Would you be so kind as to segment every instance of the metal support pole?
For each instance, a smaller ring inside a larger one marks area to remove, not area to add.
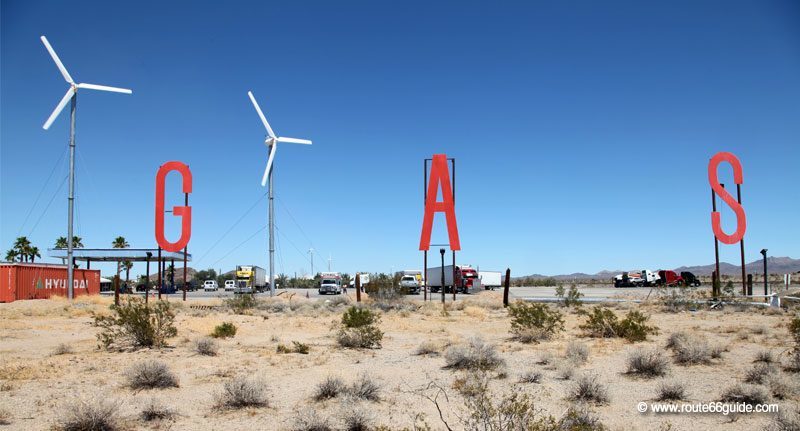
[[[441,262],[441,301],[444,307],[445,301],[445,293],[446,287],[445,289],[444,260],[444,256],[445,252],[444,248],[440,248]]]
[[[423,174],[424,178],[423,185],[423,210],[424,212],[427,201],[427,159],[423,159]],[[424,301],[428,300],[427,290],[428,288],[427,284],[428,280],[427,269],[427,256],[428,250],[424,250],[424,267],[423,272],[425,288],[424,297]]]
[[[91,259],[89,258],[87,258],[87,268],[85,269],[89,270],[90,268]]]
[[[149,301],[149,298],[150,280],[149,281],[150,273],[150,261],[151,253],[147,251],[146,266],[146,272],[145,293],[145,301],[146,305]]]
[[[753,274],[747,274],[747,290],[746,295],[751,296],[752,296],[753,280]]]
[[[175,275],[174,258],[170,260],[170,279],[169,277],[170,285],[170,290],[175,290],[175,280],[174,282]]]
[[[69,184],[68,207],[67,250],[67,259],[68,269],[67,267],[68,298],[71,303],[74,298],[74,267],[73,244],[74,233],[73,229],[74,209],[75,171],[75,126],[76,118],[77,90],[73,95],[71,99],[70,133],[69,148],[70,157],[69,164]]]
[[[767,249],[763,249],[762,248],[761,253],[763,256],[764,279],[764,295],[768,295],[768,280],[767,259]]]
[[[184,249],[183,266],[183,301],[187,301],[187,282],[188,284],[187,275],[187,264],[188,246],[188,242],[187,245]],[[185,205],[187,208],[189,204],[188,200],[189,196],[188,193],[185,193]]]
[[[275,280],[274,267],[274,164],[269,173],[268,205],[269,219],[269,269],[270,297],[274,296],[275,292],[274,284]],[[274,140],[272,145],[275,145]]]
[[[715,260],[716,276],[712,278],[712,297],[716,299],[720,293],[719,291],[721,286],[719,265],[719,249],[718,240],[714,234]],[[712,187],[711,193],[712,201],[712,211],[716,213],[716,196]]]
[[[743,236],[740,242],[741,266],[742,278],[743,294],[746,295],[747,284],[746,283],[745,252]],[[741,185],[737,183],[737,199],[740,206],[742,202],[741,195]]]
[[[114,287],[115,297],[114,302],[115,300],[115,305],[119,305],[119,273],[117,273],[114,278]]]
[[[159,245],[158,252],[158,284],[157,288],[158,294],[158,299],[161,300],[161,295],[162,279],[163,275],[162,270],[162,257],[161,248]]]

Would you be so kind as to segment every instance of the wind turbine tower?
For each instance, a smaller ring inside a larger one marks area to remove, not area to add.
[[[312,145],[312,141],[309,140],[283,137],[276,136],[251,91],[248,91],[248,95],[262,122],[266,130],[267,136],[265,139],[265,145],[270,149],[267,163],[261,183],[263,188],[269,178],[268,200],[269,202],[268,208],[269,230],[269,256],[270,296],[274,296],[275,292],[274,284],[275,280],[274,263],[274,192],[273,169],[273,164],[278,142]]]

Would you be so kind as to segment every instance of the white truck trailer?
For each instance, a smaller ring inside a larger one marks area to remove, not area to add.
[[[427,273],[425,279],[429,287],[431,292],[437,292],[444,288],[445,292],[451,292],[454,286],[457,292],[470,293],[479,290],[481,283],[477,271],[468,265],[457,265],[454,272],[452,265],[447,265],[443,267],[432,267],[427,269]],[[444,272],[444,286],[442,286],[442,272]]]
[[[502,283],[503,274],[499,271],[479,271],[479,277],[481,284],[485,290],[494,290],[494,288],[501,287]]]

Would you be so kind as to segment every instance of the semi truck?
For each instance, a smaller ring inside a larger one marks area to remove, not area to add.
[[[445,292],[452,292],[454,287],[457,292],[470,293],[480,289],[481,283],[477,271],[468,265],[456,265],[455,270],[451,264],[443,267],[436,267],[428,268],[425,279],[432,292],[439,292],[443,287]],[[442,272],[444,272],[444,286],[442,286]]]
[[[615,276],[613,280],[615,287],[630,287],[653,286],[659,283],[661,279],[658,273],[645,269],[640,271],[632,271],[624,272]]]
[[[268,287],[267,275],[265,269],[254,265],[241,265],[236,267],[236,284],[234,290],[234,294],[238,294],[262,292]]]
[[[342,278],[339,272],[323,272],[320,274],[321,278],[318,291],[320,295],[327,294],[342,294]]]
[[[499,271],[479,271],[479,277],[481,284],[485,290],[493,290],[497,287],[501,287],[502,285],[503,274]]]

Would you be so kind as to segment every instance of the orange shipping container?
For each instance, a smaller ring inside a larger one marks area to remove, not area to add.
[[[54,296],[67,296],[67,267],[63,265],[28,263],[1,263],[0,268],[0,302],[9,302],[25,299],[45,299]],[[74,269],[74,292],[75,296],[99,294],[100,288],[100,270]]]

